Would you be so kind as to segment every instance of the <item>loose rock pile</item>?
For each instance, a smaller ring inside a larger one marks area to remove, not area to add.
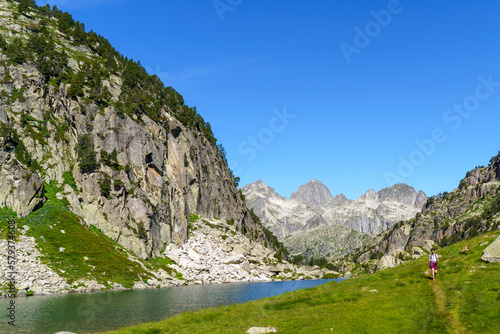
[[[274,252],[258,243],[250,240],[245,236],[235,231],[233,226],[219,220],[201,220],[192,224],[192,234],[189,238],[187,243],[180,247],[170,244],[163,253],[177,263],[171,267],[181,273],[186,280],[199,284],[235,282],[267,281],[275,279],[289,278],[304,279],[304,277],[313,278],[322,278],[324,273],[334,273],[327,270],[321,270],[317,267],[312,268],[298,267],[288,263],[279,263],[274,256]]]

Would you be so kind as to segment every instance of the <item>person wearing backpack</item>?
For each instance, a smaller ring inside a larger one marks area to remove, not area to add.
[[[438,270],[437,266],[438,256],[439,255],[435,254],[435,249],[431,249],[431,254],[429,254],[429,265],[432,272],[432,278],[434,281]]]

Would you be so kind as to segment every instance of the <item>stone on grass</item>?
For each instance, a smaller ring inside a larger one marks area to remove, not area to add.
[[[251,334],[259,334],[266,333],[277,332],[277,329],[274,327],[271,326],[267,327],[253,327],[247,330],[246,333]]]
[[[411,250],[413,260],[419,258],[424,255],[424,251],[418,246],[413,246]]]
[[[481,259],[482,260],[486,262],[492,262],[496,263],[500,262],[500,235],[496,240],[487,247],[484,250]]]

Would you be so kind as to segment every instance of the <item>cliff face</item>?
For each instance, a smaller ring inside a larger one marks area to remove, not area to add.
[[[274,190],[261,181],[247,185],[242,190],[248,205],[261,219],[264,225],[276,235],[292,253],[310,256],[321,256],[332,257],[347,253],[363,245],[372,239],[376,235],[402,220],[410,219],[420,212],[427,199],[426,195],[421,191],[417,193],[414,188],[404,184],[398,184],[377,192],[371,189],[359,198],[355,200],[348,200],[342,193],[333,197],[327,187],[318,181],[312,180],[308,184],[301,186],[298,191],[293,193],[290,199],[279,196]]]
[[[368,268],[381,268],[394,265],[415,256],[421,256],[424,250],[428,252],[430,248],[448,245],[500,227],[500,154],[491,159],[489,166],[476,168],[468,173],[453,192],[441,194],[428,199],[421,214],[417,215],[414,219],[396,224],[394,227],[379,236],[372,243],[352,254],[351,259],[361,263],[366,263]]]
[[[0,4],[0,23],[2,27],[0,51],[0,207],[12,208],[20,217],[26,217],[46,202],[45,185],[52,183],[60,187],[57,198],[64,200],[71,212],[80,217],[84,224],[95,226],[112,239],[141,258],[158,255],[167,244],[174,243],[179,246],[187,241],[190,213],[233,221],[238,230],[263,242],[268,240],[261,226],[252,220],[237,190],[235,181],[207,123],[192,109],[185,106],[181,96],[170,87],[164,88],[158,78],[148,76],[140,65],[118,54],[104,38],[93,33],[87,33],[65,13],[52,11],[47,7],[33,7],[25,13],[18,12],[17,3],[3,0]]]

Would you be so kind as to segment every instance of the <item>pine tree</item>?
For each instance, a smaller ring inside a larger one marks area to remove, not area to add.
[[[31,8],[32,4],[32,1],[30,0],[21,0],[18,6],[18,12],[25,15],[27,11]]]

